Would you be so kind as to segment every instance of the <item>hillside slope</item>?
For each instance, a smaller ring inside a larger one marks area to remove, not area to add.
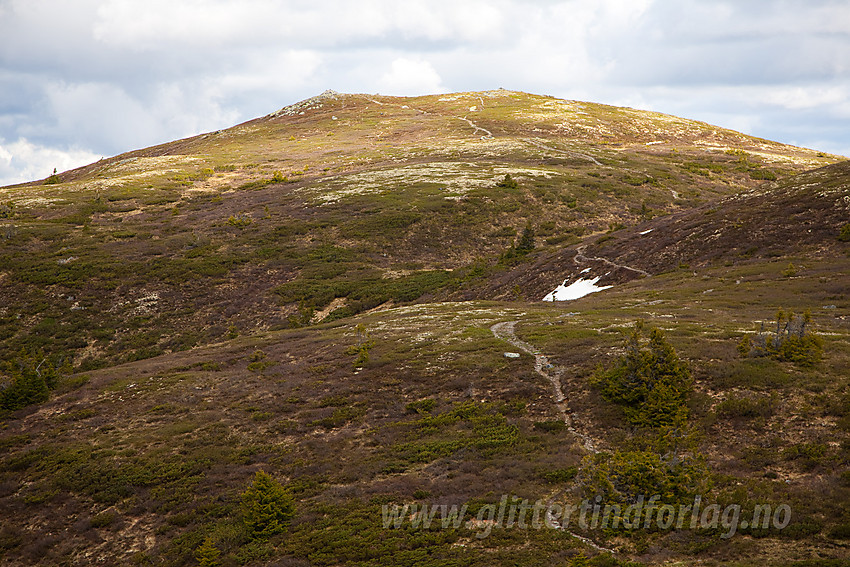
[[[582,243],[539,254],[533,265],[520,267],[487,282],[477,290],[465,290],[461,296],[500,299],[509,298],[516,285],[531,298],[541,298],[564,280],[589,279],[599,275],[598,286],[614,284],[683,269],[702,271],[710,268],[780,263],[786,269],[790,263],[802,266],[816,264],[838,266],[843,264],[847,251],[847,244],[839,239],[842,229],[850,220],[850,161],[820,168],[685,210],[641,222],[633,226],[586,238]]]
[[[256,330],[296,326],[328,316],[346,316],[381,305],[443,295],[511,265],[499,260],[529,224],[536,232],[538,245],[553,250],[578,241],[584,235],[685,209],[838,159],[834,156],[757,139],[701,123],[653,113],[505,91],[407,98],[328,93],[232,128],[118,156],[32,184],[1,189],[0,289],[7,302],[0,314],[1,357],[7,358],[22,348],[42,348],[82,369],[170,352]],[[518,183],[504,185],[505,174]]]
[[[353,566],[630,565],[691,564],[765,566],[848,565],[850,481],[850,243],[841,236],[850,220],[850,168],[837,157],[748,137],[709,125],[658,114],[505,91],[406,98],[327,93],[233,128],[119,156],[36,183],[0,188],[0,400],[14,383],[43,392],[47,399],[0,413],[0,562],[4,565],[196,565],[217,555],[221,565]],[[485,513],[502,503],[627,505],[656,494],[663,505],[712,507],[741,512],[736,525],[609,527],[534,523],[495,526]],[[295,512],[281,533],[256,534],[242,502],[260,469],[287,487]],[[397,528],[383,518],[396,505],[468,506],[465,522],[416,526],[400,515]],[[561,282],[594,277],[610,288],[567,303],[540,299]],[[641,369],[647,360],[662,370],[660,379],[617,389],[617,368]],[[751,525],[760,506],[769,506],[773,525]]]

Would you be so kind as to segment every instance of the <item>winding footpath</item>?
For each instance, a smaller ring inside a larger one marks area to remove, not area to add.
[[[473,136],[475,135],[480,131],[485,133],[481,138],[481,140],[492,139],[494,135],[490,131],[484,128],[477,125],[466,117],[454,117],[460,120],[467,122],[470,126],[474,128]]]
[[[516,321],[507,321],[494,324],[491,329],[495,337],[505,341],[517,348],[535,357],[535,371],[549,382],[552,387],[552,397],[559,414],[570,432],[576,435],[583,441],[583,445],[586,450],[593,453],[598,452],[597,443],[589,436],[576,430],[569,415],[567,399],[563,392],[561,380],[565,370],[563,367],[557,367],[550,363],[548,358],[532,345],[518,338],[515,332]]]
[[[577,264],[581,264],[590,261],[600,261],[614,268],[618,268],[633,271],[648,277],[652,275],[641,269],[615,263],[605,258],[599,257],[589,257],[584,255],[583,252],[587,245],[586,243],[576,248],[576,254],[573,261]]]
[[[567,401],[562,388],[561,378],[565,369],[561,367],[556,367],[549,362],[548,358],[532,345],[518,338],[515,332],[516,321],[507,321],[494,324],[490,328],[496,338],[507,342],[517,348],[535,357],[535,371],[549,382],[552,386],[555,405],[569,431],[581,439],[586,450],[592,453],[599,452],[596,441],[589,436],[576,430],[572,425],[572,421],[568,413]],[[614,550],[600,546],[590,539],[570,531],[566,527],[561,525],[558,519],[551,510],[551,505],[561,493],[557,492],[547,500],[547,516],[546,521],[548,525],[565,531],[571,536],[600,552],[615,554]]]

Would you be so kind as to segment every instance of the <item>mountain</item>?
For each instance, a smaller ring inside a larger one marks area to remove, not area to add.
[[[850,169],[842,157],[750,137],[700,122],[643,111],[501,90],[408,98],[326,93],[229,129],[138,150],[28,184],[0,188],[0,379],[4,383],[0,497],[6,518],[0,536],[2,564],[115,564],[194,565],[219,553],[223,565],[570,564],[622,565],[668,561],[784,565],[796,560],[847,562],[850,441],[848,270],[850,266]],[[717,525],[697,529],[495,528],[483,538],[487,510],[503,501],[579,504],[600,494],[606,503],[635,504],[638,492],[670,505],[693,505],[695,495],[750,522],[755,506],[771,505],[773,526]],[[260,469],[287,487],[296,510],[284,532],[261,537],[246,524],[241,500]],[[384,513],[409,504],[459,505],[483,520],[453,527],[383,527]],[[616,365],[640,364],[634,349],[659,358],[663,386],[618,387]],[[553,289],[579,281],[606,289],[572,301],[542,302]]]
[[[683,269],[703,270],[719,266],[781,264],[785,269],[789,261],[807,264],[840,265],[847,246],[837,237],[850,218],[850,201],[846,197],[850,179],[850,162],[842,162],[813,170],[697,206],[642,222],[586,240],[581,244],[542,254],[530,269],[523,267],[486,283],[486,291],[464,295],[498,298],[507,298],[516,285],[528,291],[530,297],[541,297],[566,278],[587,278],[595,274],[600,275],[599,285],[623,282]],[[581,275],[588,268],[594,268],[590,275]]]

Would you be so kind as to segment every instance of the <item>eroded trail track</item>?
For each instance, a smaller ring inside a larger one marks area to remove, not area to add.
[[[484,128],[477,125],[466,117],[454,117],[465,122],[475,129],[474,130],[473,135],[477,135],[479,131],[480,132],[484,132],[484,135],[481,136],[481,140],[484,140],[493,138],[493,134],[488,130]]]
[[[516,321],[506,321],[492,325],[491,330],[496,338],[506,341],[515,347],[535,357],[535,371],[551,384],[553,393],[553,400],[558,411],[570,432],[580,438],[586,450],[593,453],[600,452],[596,447],[600,444],[588,435],[576,430],[568,412],[567,398],[564,394],[561,379],[565,372],[564,367],[557,367],[551,364],[546,356],[532,345],[518,338],[515,332]],[[547,516],[546,521],[548,525],[565,531],[570,535],[598,551],[613,554],[614,550],[600,546],[590,539],[568,530],[551,511],[551,505],[562,492],[558,491],[549,497],[547,504]]]
[[[641,269],[619,264],[605,258],[599,257],[591,257],[585,256],[583,252],[588,245],[584,244],[576,248],[576,254],[574,258],[574,262],[579,265],[590,261],[600,261],[613,268],[618,269],[622,269],[632,271],[648,277],[652,275]]]
[[[569,431],[577,436],[582,440],[584,448],[591,452],[598,452],[597,448],[598,443],[588,435],[578,431],[574,426],[573,421],[569,414],[568,401],[563,391],[562,378],[565,372],[565,368],[555,366],[550,362],[547,356],[534,346],[518,338],[515,332],[516,321],[508,321],[495,324],[490,328],[496,338],[503,340],[526,353],[535,356],[535,371],[549,382],[552,388],[552,395],[555,406]]]

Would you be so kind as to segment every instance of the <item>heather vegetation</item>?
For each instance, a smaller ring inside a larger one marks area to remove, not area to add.
[[[850,448],[850,332],[848,328],[847,167],[836,158],[658,114],[503,91],[409,98],[331,94],[224,131],[125,154],[31,184],[0,189],[0,540],[0,563],[14,565],[388,565],[654,565],[667,563],[750,566],[847,563]],[[654,505],[739,504],[744,519],[759,506],[788,504],[794,512],[787,528],[743,527],[729,540],[717,529],[496,529],[479,539],[480,524],[383,527],[384,505],[466,505],[472,517],[506,496],[578,505],[584,499],[625,506],[657,494]],[[539,301],[564,281],[597,279],[604,290],[567,303]],[[513,343],[493,330],[496,323],[511,323]]]

